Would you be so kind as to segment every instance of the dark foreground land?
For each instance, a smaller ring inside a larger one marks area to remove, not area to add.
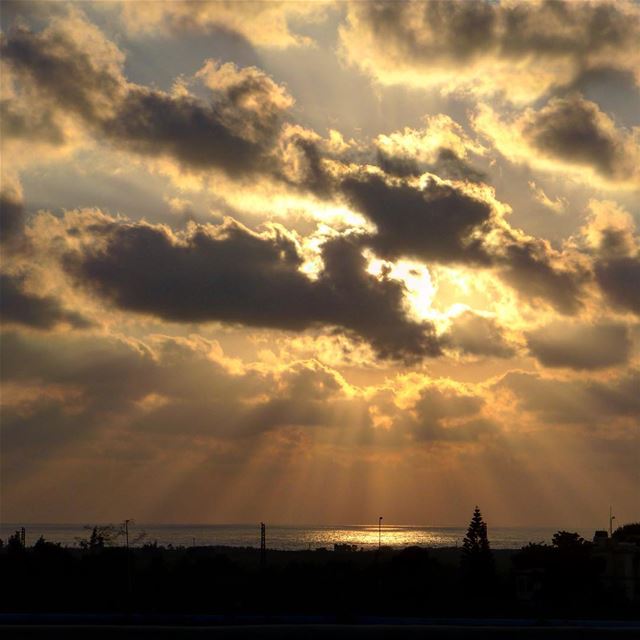
[[[533,545],[520,550],[493,551],[491,562],[465,563],[460,549],[426,549],[414,547],[400,550],[361,551],[352,549],[304,551],[268,551],[263,557],[258,549],[209,547],[167,549],[152,545],[128,550],[122,547],[69,549],[42,541],[31,548],[0,549],[0,633],[3,637],[106,638],[327,638],[640,638],[639,603],[628,586],[608,578],[606,558],[587,544],[560,546]]]
[[[146,625],[131,626],[117,625],[98,626],[92,625],[11,625],[2,627],[3,638],[86,638],[135,640],[160,639],[196,639],[211,638],[215,640],[257,639],[320,640],[331,638],[343,639],[458,640],[520,639],[525,640],[552,639],[565,640],[599,640],[640,637],[640,626],[601,623],[597,626],[575,623],[570,625],[521,623],[503,624],[449,624],[438,623],[408,624],[389,623],[340,625],[334,624],[292,624],[209,626],[168,626]]]

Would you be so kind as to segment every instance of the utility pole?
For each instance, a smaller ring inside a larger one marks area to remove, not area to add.
[[[381,525],[383,518],[381,515],[379,518],[379,552],[381,549]]]

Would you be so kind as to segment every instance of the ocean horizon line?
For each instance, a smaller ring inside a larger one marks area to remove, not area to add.
[[[137,527],[149,526],[156,527],[246,527],[259,526],[262,522],[271,527],[294,528],[329,528],[352,527],[378,527],[377,519],[370,522],[338,522],[330,523],[306,522],[298,523],[261,520],[238,522],[167,522],[139,521],[135,519],[129,519],[130,525]],[[114,520],[52,521],[0,521],[0,527],[21,526],[58,526],[62,527],[67,526],[79,527],[92,526],[106,526],[124,523],[125,519],[118,520]],[[488,528],[513,529],[566,529],[570,528],[583,530],[592,528],[596,530],[605,525],[563,524],[494,524],[488,523]],[[469,524],[428,524],[393,522],[386,523],[383,519],[382,528],[396,527],[400,528],[439,529],[454,529],[467,528]]]

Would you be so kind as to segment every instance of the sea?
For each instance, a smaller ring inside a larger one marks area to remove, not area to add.
[[[461,546],[466,532],[466,527],[392,525],[382,523],[380,529],[377,522],[370,525],[298,525],[266,524],[266,548],[281,550],[314,550],[320,548],[333,549],[334,544],[348,544],[367,549],[377,548],[379,544],[399,549],[409,546],[432,547],[443,548]],[[129,545],[138,546],[155,542],[162,546],[184,547],[201,546],[260,547],[260,524],[149,524],[129,522]],[[26,546],[32,546],[41,535],[48,541],[59,543],[67,547],[78,547],[81,540],[89,537],[93,525],[71,524],[46,524],[0,523],[0,538],[4,541],[17,530],[25,528]],[[489,527],[488,535],[491,547],[495,549],[518,549],[530,543],[549,543],[559,527]],[[577,531],[584,538],[590,540],[594,533],[590,531]],[[114,540],[116,544],[125,544],[122,535]],[[120,526],[114,523],[116,529]]]

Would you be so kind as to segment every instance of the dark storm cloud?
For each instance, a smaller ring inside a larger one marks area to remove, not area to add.
[[[19,324],[37,329],[50,329],[60,324],[68,324],[75,328],[86,328],[93,325],[79,313],[65,309],[57,299],[51,296],[38,296],[24,290],[24,277],[6,274],[0,274],[0,320],[4,323]]]
[[[376,153],[376,163],[386,174],[403,178],[413,176],[420,176],[423,172],[419,164],[415,158],[396,156],[386,153],[379,148]]]
[[[640,415],[640,395],[637,390],[640,386],[640,371],[634,369],[607,381],[577,379],[571,380],[561,380],[543,377],[537,374],[521,372],[510,372],[501,379],[496,387],[509,389],[517,396],[519,408],[536,414],[548,424],[559,423],[607,427],[612,418],[631,418],[637,420]]]
[[[629,359],[632,345],[627,326],[617,324],[602,324],[594,325],[553,323],[526,334],[528,346],[533,356],[546,367],[563,367],[578,370],[595,370],[626,363]]]
[[[338,187],[353,209],[363,214],[376,225],[376,231],[362,240],[384,258],[393,259],[404,257],[447,264],[454,263],[491,268],[524,299],[532,303],[544,301],[563,314],[575,314],[581,307],[582,289],[589,275],[577,266],[562,263],[562,257],[555,254],[546,242],[532,238],[512,229],[499,219],[492,203],[457,186],[430,178],[422,187],[403,179],[395,179],[378,174],[361,172],[344,178]]]
[[[392,182],[380,175],[364,173],[343,179],[340,188],[352,207],[370,219],[377,226],[377,233],[369,238],[370,245],[384,257],[391,258],[406,256],[426,260],[486,263],[488,259],[479,237],[471,235],[490,220],[492,212],[491,205],[450,185],[430,179],[421,189],[400,180]]]
[[[16,190],[8,189],[3,189],[0,192],[0,242],[4,250],[10,249],[15,247],[23,242],[23,238],[25,223],[25,217],[24,204],[21,195]]]
[[[292,101],[284,89],[255,67],[243,69],[208,61],[196,76],[215,94],[210,104],[181,93],[170,94],[127,82],[122,72],[122,54],[106,40],[83,48],[58,23],[37,34],[23,28],[13,29],[2,41],[2,54],[23,82],[30,82],[45,100],[79,116],[93,131],[122,148],[153,157],[169,157],[188,168],[221,170],[235,178],[268,174],[320,196],[342,198],[377,226],[364,242],[383,258],[409,257],[426,261],[491,267],[527,301],[545,300],[563,313],[575,313],[579,307],[582,275],[556,265],[542,243],[498,229],[493,204],[471,190],[432,179],[418,187],[416,180],[341,168],[331,170],[325,161],[332,156],[313,133],[294,126],[283,132],[281,119]],[[86,269],[96,269],[96,274],[83,274],[121,307],[174,320],[217,320],[300,330],[315,323],[345,327],[372,342],[381,353],[437,353],[431,338],[423,342],[423,331],[401,314],[401,287],[396,283],[379,281],[366,274],[358,252],[347,243],[342,246],[341,257],[353,270],[333,274],[329,283],[326,271],[313,285],[296,270],[298,265],[269,262],[263,278],[274,277],[256,287],[259,278],[244,283],[254,294],[243,299],[240,290],[217,285],[216,296],[225,296],[219,317],[195,302],[207,288],[197,275],[190,290],[200,293],[175,305],[159,302],[158,283],[128,291],[126,272],[117,272],[116,256],[134,242],[144,246],[145,234],[153,237],[148,248],[160,251],[160,233],[144,227],[115,232],[109,243],[110,271],[95,257],[87,256]],[[456,180],[475,181],[482,178],[449,149],[441,149],[432,168]],[[353,317],[346,300],[361,291],[366,309],[376,301],[385,309],[380,331]],[[312,310],[308,317],[297,309],[274,310],[274,297],[263,302],[258,290],[283,295],[290,291]],[[166,273],[168,282],[181,278],[187,282],[191,267],[184,256],[195,256],[177,243],[162,256],[179,260],[175,274]],[[462,16],[491,15],[495,8],[487,4],[468,9],[461,5],[454,9]],[[414,166],[397,166],[397,159],[379,157],[388,172],[413,174]],[[327,243],[324,256],[326,266],[334,259],[332,245]],[[499,248],[486,242],[487,235],[502,235]],[[470,35],[466,47],[475,50],[474,38],[482,38],[482,31]],[[252,317],[246,299],[259,302]],[[403,13],[402,6],[388,6],[383,11]],[[230,268],[212,261],[218,274]],[[398,339],[392,339],[390,328],[395,322]],[[434,8],[435,13],[450,11],[450,7]],[[204,265],[198,265],[199,272],[208,272]],[[383,332],[385,345],[378,339]]]
[[[270,160],[279,130],[281,113],[290,103],[284,92],[264,74],[256,70],[251,74],[234,68],[239,81],[230,82],[215,92],[214,99],[208,104],[189,95],[173,95],[127,82],[122,73],[119,53],[112,44],[105,40],[101,44],[102,49],[110,49],[111,60],[105,61],[104,54],[81,49],[72,36],[63,29],[51,28],[36,34],[26,28],[14,28],[2,41],[2,56],[20,78],[56,107],[78,115],[85,125],[116,145],[148,156],[168,156],[185,166],[197,169],[219,169],[236,178],[258,172],[271,173]]]
[[[395,358],[400,357],[435,356],[441,353],[433,327],[430,323],[411,321],[404,313],[404,287],[398,282],[384,277],[380,280],[366,272],[367,262],[362,255],[360,244],[345,238],[339,238],[325,243],[322,252],[324,267],[314,287],[318,301],[316,305],[318,316],[328,315],[324,323],[340,325],[355,332],[368,340],[381,356]]]
[[[298,271],[300,259],[292,242],[284,237],[266,239],[234,224],[227,224],[223,228],[197,227],[181,242],[163,227],[141,224],[123,224],[115,222],[91,229],[95,237],[106,242],[104,249],[87,249],[85,254],[69,254],[66,266],[77,278],[89,284],[120,307],[138,312],[154,314],[169,320],[194,322],[218,319],[233,322],[249,321],[258,326],[283,326],[299,329],[304,327],[304,321],[299,317],[289,315],[288,310],[281,307],[290,291],[298,301],[307,298],[306,278]]]
[[[51,30],[35,33],[24,27],[15,27],[1,41],[1,54],[19,76],[31,82],[38,91],[61,107],[73,111],[92,124],[99,121],[103,110],[111,106],[123,90],[123,78],[113,66],[107,66],[97,63],[88,52],[81,50],[69,35],[63,31]]]
[[[70,253],[65,260],[66,269],[80,282],[95,290],[120,308],[181,322],[218,321],[298,331],[315,326],[338,326],[369,342],[382,356],[396,358],[436,355],[440,352],[431,324],[410,321],[403,308],[403,286],[396,281],[376,278],[366,272],[366,263],[358,243],[345,238],[329,239],[322,248],[324,267],[315,281],[300,272],[301,258],[293,241],[280,233],[271,236],[255,234],[232,221],[218,227],[198,226],[180,236],[173,236],[165,227],[115,222],[91,227],[89,231],[96,244],[79,253]]]
[[[441,339],[444,345],[465,354],[480,356],[503,358],[509,358],[515,355],[515,348],[507,341],[501,328],[495,319],[481,316],[470,311],[466,311],[452,319],[450,327]]]
[[[543,108],[526,121],[522,129],[524,137],[535,150],[568,163],[589,166],[604,177],[610,179],[631,179],[638,168],[632,156],[637,153],[637,147],[618,130],[613,127],[609,118],[602,113],[596,104],[585,99],[577,94],[564,98],[554,98]]]
[[[582,288],[588,276],[581,270],[570,265],[562,265],[559,256],[555,256],[547,243],[514,231],[496,220],[492,203],[457,186],[430,179],[421,187],[404,180],[372,173],[360,173],[343,179],[339,187],[353,209],[363,214],[376,225],[376,231],[363,240],[381,256],[390,259],[405,257],[444,263],[458,263],[496,269],[499,276],[517,291],[522,298],[531,302],[544,301],[563,314],[575,314],[581,306]],[[494,235],[493,241],[487,244],[486,239],[490,234]]]
[[[556,266],[551,259],[550,250],[545,243],[530,238],[521,241],[506,244],[503,255],[497,260],[501,277],[517,291],[518,295],[533,302],[543,300],[550,304],[562,314],[571,315],[577,313],[581,306],[582,287],[586,281],[587,274],[575,268]]]
[[[604,294],[611,304],[618,309],[627,310],[640,315],[640,257],[629,256],[610,259],[597,262],[595,266],[595,272],[596,280]]]
[[[203,105],[200,101],[187,97],[176,97],[157,91],[137,87],[130,90],[113,117],[99,123],[105,136],[135,152],[152,156],[168,155],[184,165],[197,169],[218,168],[233,176],[247,175],[261,169],[266,173],[265,155],[269,148],[244,138],[231,130],[215,107]]]
[[[485,64],[488,68],[497,61],[524,61],[536,64],[567,60],[581,70],[589,60],[604,58],[607,53],[634,52],[640,30],[640,17],[632,2],[612,2],[570,3],[558,0],[521,3],[433,0],[429,2],[395,2],[391,1],[351,3],[347,23],[341,34],[351,60],[368,68],[373,72],[402,75],[409,70],[419,70],[426,75],[459,65]]]

